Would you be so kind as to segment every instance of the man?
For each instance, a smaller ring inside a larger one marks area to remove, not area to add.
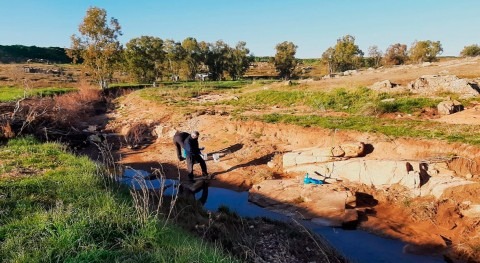
[[[200,164],[202,172],[202,176],[208,176],[206,164],[201,155],[200,149],[198,143],[198,139],[199,133],[198,131],[194,131],[191,135],[186,138],[184,142],[184,149],[186,153],[186,157],[188,170],[188,177],[190,181],[194,181],[193,166],[197,161]]]
[[[173,141],[176,147],[176,151],[178,160],[181,161],[185,160],[185,159],[182,155],[182,151],[184,148],[184,142],[190,135],[190,134],[185,132],[181,132],[177,131],[174,136],[173,139]]]

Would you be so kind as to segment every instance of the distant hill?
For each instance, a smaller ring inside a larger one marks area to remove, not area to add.
[[[42,47],[32,46],[14,45],[6,46],[0,45],[0,63],[20,63],[29,61],[33,62],[50,63],[71,63],[72,61],[65,53],[65,49],[58,47]]]

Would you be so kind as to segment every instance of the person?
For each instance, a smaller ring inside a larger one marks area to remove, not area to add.
[[[198,131],[195,131],[191,134],[185,139],[184,144],[184,148],[186,155],[187,164],[188,170],[188,177],[190,181],[194,181],[193,165],[196,163],[199,163],[201,167],[202,172],[202,176],[208,176],[206,164],[201,155],[201,150],[199,147],[198,141],[199,133]]]
[[[184,142],[190,135],[189,133],[185,132],[181,132],[177,131],[174,136],[173,139],[173,141],[176,147],[176,152],[178,160],[181,161],[185,160],[185,159],[182,155],[182,151],[184,148]]]

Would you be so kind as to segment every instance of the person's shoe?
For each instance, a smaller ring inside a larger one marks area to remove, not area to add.
[[[180,161],[184,161],[186,159],[183,157],[178,157],[179,162]]]

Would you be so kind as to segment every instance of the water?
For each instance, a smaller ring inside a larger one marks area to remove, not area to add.
[[[416,255],[403,253],[402,249],[407,244],[399,240],[381,237],[361,230],[346,230],[339,228],[320,226],[308,221],[301,221],[302,224],[314,232],[322,236],[334,247],[353,262],[423,262],[427,263],[440,262],[445,262],[441,256]],[[207,210],[216,211],[221,206],[225,206],[239,215],[245,217],[265,217],[281,221],[288,222],[292,220],[288,217],[260,207],[248,201],[248,192],[238,192],[227,189],[215,187],[208,187],[207,192],[200,191],[195,194],[196,198],[201,200]],[[135,188],[140,186],[134,182],[132,172],[127,172],[122,182],[130,185]],[[152,182],[147,184],[153,189],[160,189],[161,181],[157,179]],[[173,184],[177,184],[179,181],[167,179],[165,185]],[[174,187],[169,187],[165,193],[170,194],[174,193]],[[148,173],[144,173],[142,177],[147,177]]]

